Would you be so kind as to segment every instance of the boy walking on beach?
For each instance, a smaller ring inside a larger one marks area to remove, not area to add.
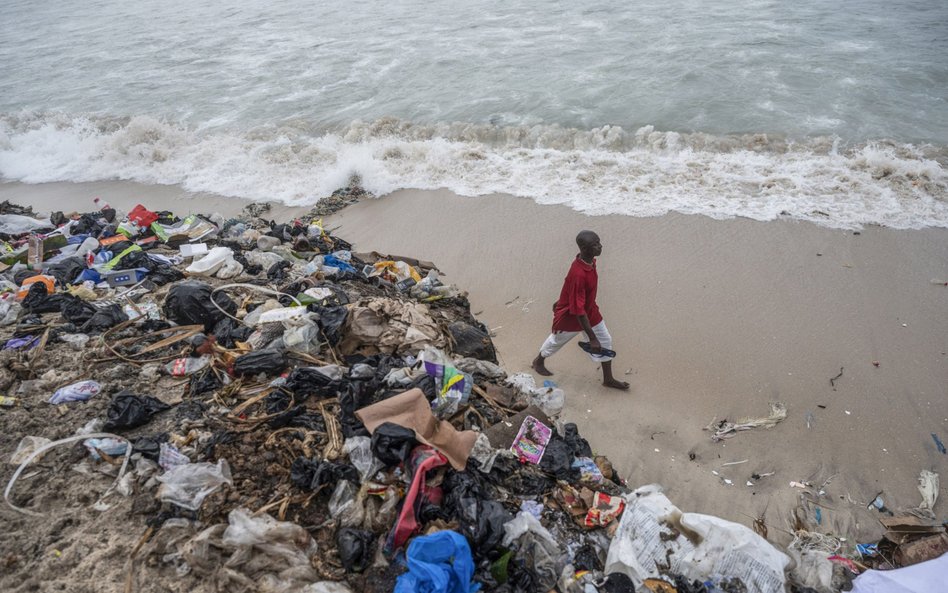
[[[612,369],[612,340],[596,302],[598,279],[595,258],[602,253],[601,241],[597,234],[591,231],[581,231],[575,239],[581,252],[575,258],[565,279],[559,298],[553,306],[554,320],[551,334],[542,345],[539,353],[532,363],[533,369],[542,376],[553,375],[545,366],[545,359],[553,355],[582,331],[589,337],[588,352],[593,361],[601,363],[603,374],[603,386],[623,390],[629,390],[629,383],[615,380]]]

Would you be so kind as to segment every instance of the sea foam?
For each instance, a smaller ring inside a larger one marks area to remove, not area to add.
[[[948,158],[945,147],[911,145],[880,141],[845,147],[829,136],[796,141],[764,134],[725,135],[685,134],[645,127],[630,131],[611,125],[584,131],[547,125],[505,127],[461,122],[425,124],[387,118],[326,130],[299,119],[240,132],[214,128],[196,129],[146,116],[114,117],[27,112],[0,116],[0,176],[24,182],[128,180],[152,184],[179,184],[186,189],[259,200],[276,200],[295,205],[311,204],[357,176],[366,188],[380,196],[402,188],[429,189],[446,188],[466,197],[500,192],[530,198],[541,204],[562,204],[590,215],[658,216],[672,211],[718,218],[743,217],[764,221],[788,216],[842,229],[877,223],[895,228],[948,227]]]

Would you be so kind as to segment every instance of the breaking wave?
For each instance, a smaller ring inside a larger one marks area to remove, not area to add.
[[[930,145],[917,146],[884,141],[847,146],[828,136],[796,141],[764,134],[720,135],[658,131],[649,126],[630,131],[612,125],[585,131],[547,125],[506,127],[464,123],[421,124],[394,119],[352,123],[340,130],[319,129],[300,119],[238,132],[207,126],[196,129],[146,116],[124,117],[80,116],[57,113],[0,114],[0,177],[25,182],[128,180],[151,184],[179,184],[186,189],[259,200],[277,200],[297,206],[313,203],[357,175],[367,189],[381,196],[398,189],[447,189],[467,196],[501,193],[530,198],[541,204],[562,204],[591,215],[657,216],[670,212],[705,215],[716,218],[744,217],[765,221],[787,216],[841,229],[876,224],[897,228],[948,227],[948,149]]]

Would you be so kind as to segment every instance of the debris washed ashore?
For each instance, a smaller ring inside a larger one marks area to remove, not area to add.
[[[948,534],[933,521],[939,475],[925,471],[920,479],[921,505],[909,516],[888,519],[886,539],[858,550],[838,538],[799,527],[788,551],[766,541],[766,526],[747,527],[718,518],[680,511],[655,484],[630,490],[605,456],[595,454],[574,425],[560,418],[566,393],[500,369],[487,327],[473,317],[465,292],[442,282],[436,264],[409,257],[357,251],[319,219],[365,195],[355,187],[338,191],[307,216],[284,223],[266,220],[267,206],[252,205],[236,218],[152,211],[141,205],[122,215],[104,204],[87,213],[53,213],[47,220],[9,202],[0,204],[0,304],[2,405],[0,443],[9,461],[4,479],[3,591],[26,591],[56,582],[73,590],[338,592],[355,591],[478,591],[590,593],[600,591],[832,591],[847,587],[857,571],[915,566],[883,573],[897,582],[903,570],[936,574]],[[719,439],[753,426],[774,426],[787,414],[782,406],[760,424],[717,425]],[[50,556],[60,562],[55,575],[46,570]]]

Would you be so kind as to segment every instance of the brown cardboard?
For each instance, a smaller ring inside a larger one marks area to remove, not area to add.
[[[421,390],[416,388],[356,411],[355,414],[372,434],[380,424],[390,422],[414,430],[418,440],[435,448],[444,455],[455,469],[460,471],[465,469],[469,455],[477,438],[477,433],[470,431],[457,431],[449,422],[439,420],[432,414],[430,404]]]
[[[928,521],[924,521],[912,515],[881,518],[880,522],[886,529],[885,538],[896,544],[901,544],[918,537],[926,535],[942,533],[946,530],[940,525],[934,525]]]

